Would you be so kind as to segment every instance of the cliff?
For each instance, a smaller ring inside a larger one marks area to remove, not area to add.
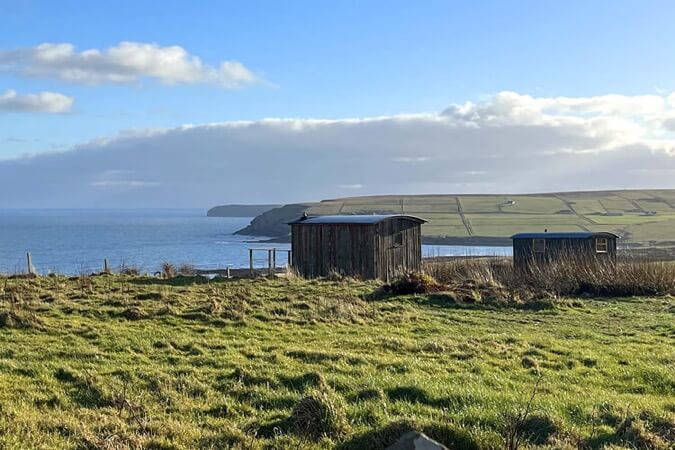
[[[287,223],[300,217],[302,213],[312,207],[313,203],[305,204],[291,204],[271,209],[255,217],[249,225],[235,233],[239,235],[256,236],[278,237],[287,236],[290,232],[290,228]]]
[[[207,217],[255,217],[280,206],[281,205],[260,205],[257,204],[253,205],[227,205],[215,206],[207,211]]]

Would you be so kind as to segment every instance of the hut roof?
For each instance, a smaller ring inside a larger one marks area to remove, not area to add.
[[[288,223],[291,224],[316,225],[317,224],[359,224],[370,225],[379,223],[385,220],[401,218],[412,220],[421,224],[426,222],[426,220],[411,215],[397,214],[373,214],[371,215],[337,215],[311,216],[303,217]]]
[[[602,237],[619,238],[619,236],[610,232],[544,232],[542,233],[519,233],[512,236],[511,239],[532,239],[536,238],[555,239],[586,239],[594,237]]]

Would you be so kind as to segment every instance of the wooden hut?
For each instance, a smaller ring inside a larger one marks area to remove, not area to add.
[[[616,258],[616,243],[618,236],[609,232],[545,232],[543,233],[520,233],[512,236],[513,244],[513,255],[514,267],[518,270],[526,270],[533,265],[547,264],[556,261],[568,259],[574,259],[574,263],[594,263],[606,261],[614,262]]]
[[[351,215],[305,216],[290,223],[292,239],[292,267],[302,276],[309,278],[325,276],[333,272],[365,279],[379,279],[388,280],[403,271],[421,271],[421,224],[426,221],[413,215],[393,215]]]

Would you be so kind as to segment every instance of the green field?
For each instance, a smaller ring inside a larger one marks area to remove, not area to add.
[[[517,430],[523,435],[522,448],[667,448],[675,433],[675,305],[672,297],[644,298],[560,300],[541,310],[494,307],[486,303],[457,303],[444,294],[368,298],[378,287],[377,283],[268,279],[206,282],[198,278],[161,279],[115,276],[73,278],[0,279],[0,449],[239,448],[243,449],[384,448],[409,428],[422,430],[454,449],[501,449],[513,415],[523,411],[540,378],[530,411]],[[309,395],[331,406],[323,438],[300,433],[292,411]]]
[[[428,237],[508,237],[517,232],[556,231],[612,231],[621,235],[624,242],[675,241],[675,190],[633,190],[626,191],[561,193],[522,195],[451,195],[387,196],[358,197],[328,200],[312,205],[307,212],[318,215],[386,212],[412,214],[427,219],[428,223],[423,226],[423,234]]]

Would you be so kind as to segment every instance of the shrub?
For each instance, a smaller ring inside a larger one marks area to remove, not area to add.
[[[422,294],[442,291],[444,286],[437,282],[432,276],[425,273],[415,272],[411,272],[403,275],[383,287],[384,292],[396,295],[417,294]]]
[[[194,266],[190,264],[182,264],[178,267],[177,272],[179,275],[188,276],[193,276],[197,274],[196,270]]]
[[[162,277],[167,279],[174,278],[177,274],[178,272],[176,268],[172,263],[164,261],[161,265],[161,271]]]
[[[345,435],[347,431],[347,421],[342,400],[334,393],[326,389],[312,391],[310,395],[302,399],[294,408],[291,417],[291,422],[295,432],[299,435],[314,440],[318,440],[324,437],[335,438],[339,438]]]

